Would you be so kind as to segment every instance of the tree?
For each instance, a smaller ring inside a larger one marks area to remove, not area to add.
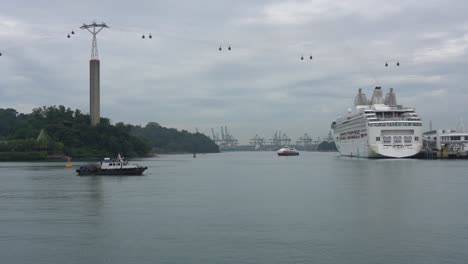
[[[0,151],[19,151],[42,150],[46,149],[49,154],[62,154],[74,157],[93,157],[112,156],[120,153],[128,157],[137,156],[146,156],[153,150],[160,152],[219,152],[218,146],[210,139],[204,135],[198,133],[194,134],[172,128],[165,128],[154,122],[150,122],[144,127],[125,124],[121,122],[111,126],[109,118],[101,118],[100,124],[94,127],[90,126],[90,116],[79,111],[61,106],[54,106],[34,108],[30,114],[19,114],[13,109],[0,109],[0,140],[6,140],[11,143],[2,145]]]

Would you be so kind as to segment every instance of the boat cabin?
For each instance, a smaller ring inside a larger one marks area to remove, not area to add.
[[[118,157],[117,159],[105,158],[101,161],[100,166],[101,164],[101,169],[118,169],[134,167],[136,166],[130,165],[129,165],[128,161],[127,161],[123,158]]]

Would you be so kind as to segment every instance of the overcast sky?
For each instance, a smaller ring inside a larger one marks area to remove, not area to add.
[[[89,112],[89,67],[91,35],[78,28],[84,23],[105,21],[110,27],[97,36],[101,65],[101,115],[117,122],[140,124],[155,121],[165,126],[211,134],[210,129],[225,125],[244,144],[256,134],[270,139],[276,130],[282,130],[295,140],[306,132],[314,138],[327,135],[332,121],[352,106],[358,88],[363,88],[369,98],[374,86],[395,87],[398,103],[415,107],[422,117],[426,130],[431,119],[434,127],[455,128],[460,117],[468,121],[468,30],[468,1],[432,0],[377,1],[373,0],[334,1],[329,0],[297,1],[284,0],[278,1],[206,1],[74,1],[2,0],[0,6],[0,77],[0,108],[14,108],[21,112],[29,112],[37,106],[61,105]],[[141,35],[152,33],[153,39],[141,39]],[[65,37],[72,29],[77,33],[69,39]],[[400,68],[394,65],[400,60]],[[217,51],[222,44],[223,52]],[[383,66],[387,60],[390,67]]]

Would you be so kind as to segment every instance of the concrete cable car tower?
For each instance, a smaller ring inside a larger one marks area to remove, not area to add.
[[[97,40],[96,38],[97,34],[105,28],[109,28],[104,22],[99,24],[95,22],[91,24],[84,24],[79,28],[85,29],[92,34],[92,43],[90,65],[90,111],[91,125],[96,126],[100,121],[100,63],[98,55]]]

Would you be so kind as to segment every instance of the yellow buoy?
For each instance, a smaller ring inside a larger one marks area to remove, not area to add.
[[[67,162],[65,166],[65,168],[72,168],[73,166],[71,162],[71,158],[69,157],[67,157]]]

